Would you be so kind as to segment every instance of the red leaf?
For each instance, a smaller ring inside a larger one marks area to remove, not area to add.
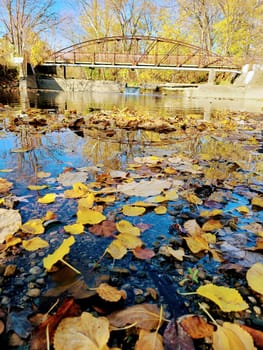
[[[138,248],[133,249],[133,253],[137,258],[145,260],[143,259],[151,259],[154,255],[155,257],[155,254],[153,250],[146,248],[136,247]]]

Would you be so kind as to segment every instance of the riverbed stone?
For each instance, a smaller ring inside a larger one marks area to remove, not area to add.
[[[30,274],[35,275],[40,275],[43,271],[44,270],[40,268],[40,267],[36,265],[37,266],[32,267],[29,271]]]
[[[29,289],[27,293],[27,296],[31,297],[35,298],[33,297],[37,297],[39,296],[41,292],[39,288],[31,288],[33,289]]]

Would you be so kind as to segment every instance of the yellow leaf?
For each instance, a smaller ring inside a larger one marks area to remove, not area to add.
[[[191,250],[191,252],[195,254],[200,252],[201,251],[209,249],[208,243],[206,239],[202,236],[198,236],[194,237],[187,237],[183,238],[185,239],[189,249]]]
[[[251,266],[249,270],[247,271],[246,276],[247,281],[249,286],[256,292],[263,295],[263,264],[258,262]]]
[[[249,214],[250,211],[248,207],[244,206],[240,206],[234,209],[236,209],[236,210],[243,214]]]
[[[36,190],[36,191],[44,189],[48,187],[47,185],[29,185],[27,188],[30,190]]]
[[[111,242],[111,244],[107,247],[106,252],[107,252],[113,257],[111,258],[118,259],[122,259],[125,254],[127,253],[127,249],[124,245],[122,241],[116,239]]]
[[[75,224],[69,225],[64,226],[65,233],[66,232],[72,234],[80,234],[84,232],[84,226],[82,224],[76,223]]]
[[[96,198],[96,202],[110,203],[114,203],[116,200],[116,196],[114,195],[108,195],[108,196]]]
[[[263,197],[257,196],[258,197],[254,197],[252,200],[252,205],[258,206],[262,208],[263,208]]]
[[[165,196],[166,200],[168,200],[172,201],[177,200],[179,196],[178,195],[177,189],[172,189],[165,191]]]
[[[222,286],[218,286],[211,284],[206,284],[208,285],[201,286],[197,289],[196,293],[211,300],[217,304],[220,308],[222,311],[226,312],[237,311],[241,311],[246,309],[250,306],[244,301],[242,297],[236,289],[226,287]]]
[[[118,222],[117,221],[116,226],[117,230],[122,233],[127,233],[131,234],[135,236],[139,236],[140,234],[140,229],[137,227],[132,225],[129,221],[123,220],[122,220]]]
[[[200,205],[204,202],[201,199],[194,194],[192,193],[187,193],[186,196],[187,201],[190,203],[197,205]]]
[[[68,254],[70,250],[70,246],[74,244],[75,243],[75,239],[72,235],[68,238],[63,240],[62,244],[51,254],[50,254],[46,257],[43,260],[43,264],[45,268],[45,269],[50,270],[54,264],[61,260],[63,261],[63,257],[67,254]]]
[[[39,171],[38,173],[37,171],[37,177],[40,178],[45,178],[50,176],[52,174],[48,172]]]
[[[45,229],[44,227],[41,219],[32,219],[28,221],[21,226],[22,231],[26,233],[33,234],[40,234],[44,233]]]
[[[167,200],[166,196],[162,195],[158,195],[149,199],[151,200],[151,201],[156,203],[160,203],[166,201],[167,201]]]
[[[109,323],[108,319],[104,317],[100,317],[96,318],[91,313],[84,312],[78,317],[68,317],[63,319],[59,324],[56,330],[54,337],[54,350],[62,350],[66,349],[75,350],[104,350],[108,349],[107,344],[110,334],[109,327]]]
[[[22,242],[21,238],[17,237],[15,237],[12,235],[8,236],[6,236],[6,239],[5,250],[12,246],[13,246]]]
[[[22,243],[23,248],[28,251],[34,251],[40,248],[45,248],[49,246],[49,244],[48,242],[44,240],[39,237],[36,237],[29,240],[24,240]]]
[[[94,203],[95,197],[93,193],[88,193],[86,197],[79,199],[78,204],[78,210],[89,209],[91,209],[92,208]]]
[[[45,215],[46,216],[42,217],[41,221],[42,219],[42,223],[43,222],[55,219],[56,218],[56,214],[53,212],[48,210]]]
[[[163,338],[159,333],[155,332],[151,332],[141,329],[139,333],[139,338],[136,343],[135,346],[135,350],[144,350],[148,349],[155,350],[164,350],[163,342]]]
[[[244,330],[237,324],[233,324],[228,322],[224,322],[222,326],[218,326],[217,330],[213,334],[213,349],[216,350],[256,350],[253,344],[253,339],[249,333]]]
[[[143,243],[140,238],[137,237],[132,234],[126,233],[121,233],[117,236],[116,240],[121,241],[124,246],[129,249],[134,249],[134,248],[142,246]]]
[[[161,214],[166,214],[167,210],[168,209],[164,206],[159,206],[155,208],[154,207],[154,212],[157,214],[163,215]]]
[[[80,182],[77,182],[73,184],[73,188],[64,192],[64,196],[67,198],[77,198],[86,197],[89,193],[89,188],[84,184]]]
[[[204,231],[211,231],[219,229],[223,227],[223,226],[219,220],[209,219],[211,220],[209,220],[203,224],[202,229]]]
[[[97,224],[105,220],[107,218],[103,214],[97,211],[90,209],[85,209],[81,210],[78,210],[77,215],[77,223],[85,225],[86,224],[90,224],[92,225]]]
[[[183,248],[179,248],[178,250],[174,250],[174,249],[168,246],[167,247],[167,251],[169,254],[170,255],[177,259],[177,260],[182,261],[183,261],[183,258],[185,253]]]
[[[126,299],[126,292],[123,290],[118,290],[117,288],[113,287],[106,283],[101,283],[96,289],[97,294],[103,299],[110,302],[116,302],[120,300],[122,298]]]
[[[56,197],[56,194],[52,193],[48,193],[50,194],[47,194],[44,196],[38,199],[38,202],[42,204],[49,204],[54,202]]]
[[[211,210],[207,210],[200,212],[200,216],[204,217],[209,216],[207,217],[211,216],[209,217],[213,216],[222,215],[223,213],[224,212],[220,209],[215,209]]]
[[[205,238],[206,241],[210,244],[215,244],[216,242],[216,235],[211,233],[206,233],[202,234],[202,237]]]
[[[137,216],[141,215],[145,212],[145,208],[143,207],[134,206],[130,205],[124,205],[122,211],[124,215],[129,216]]]

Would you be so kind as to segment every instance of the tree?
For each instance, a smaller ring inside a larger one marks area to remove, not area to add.
[[[43,33],[49,31],[59,22],[54,11],[54,0],[41,1],[29,0],[0,0],[0,21],[6,36],[9,41],[13,46],[14,55],[20,56],[25,58],[26,54],[30,53],[31,49],[35,42],[36,38],[40,38]]]

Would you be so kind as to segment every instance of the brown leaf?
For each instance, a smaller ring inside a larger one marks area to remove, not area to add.
[[[2,194],[8,192],[13,186],[14,185],[10,182],[9,182],[5,179],[0,177],[0,193]]]
[[[157,305],[153,304],[148,304],[144,303],[146,304],[135,305],[127,308],[123,310],[114,312],[108,316],[111,326],[118,327],[124,327],[129,324],[133,324],[136,323],[136,327],[144,329],[149,331],[153,329],[156,329],[159,323],[160,311]]]
[[[90,232],[96,235],[107,237],[115,237],[114,233],[116,230],[116,226],[114,222],[109,220],[106,220],[102,222],[103,223],[92,225],[89,229]]]
[[[212,336],[214,329],[214,327],[206,322],[204,319],[197,315],[187,315],[183,317],[181,317],[178,321],[183,328],[193,339],[197,339]]]
[[[79,307],[72,298],[64,301],[64,302],[59,308],[55,314],[51,316],[45,321],[33,332],[30,344],[30,350],[46,350],[47,348],[46,330],[48,325],[50,339],[53,339],[54,333],[58,325],[62,319],[66,317],[70,317],[80,315],[81,311]]]
[[[120,300],[121,298],[126,299],[126,292],[123,290],[118,290],[117,288],[113,287],[106,283],[101,283],[96,289],[98,295],[103,299],[110,302],[116,302]]]
[[[155,254],[153,250],[147,248],[135,247],[137,248],[133,249],[133,254],[139,259],[151,259],[154,255],[155,257]]]
[[[165,350],[195,350],[194,344],[192,339],[184,330],[175,320],[171,320],[168,324],[164,332],[163,339],[164,340]]]

